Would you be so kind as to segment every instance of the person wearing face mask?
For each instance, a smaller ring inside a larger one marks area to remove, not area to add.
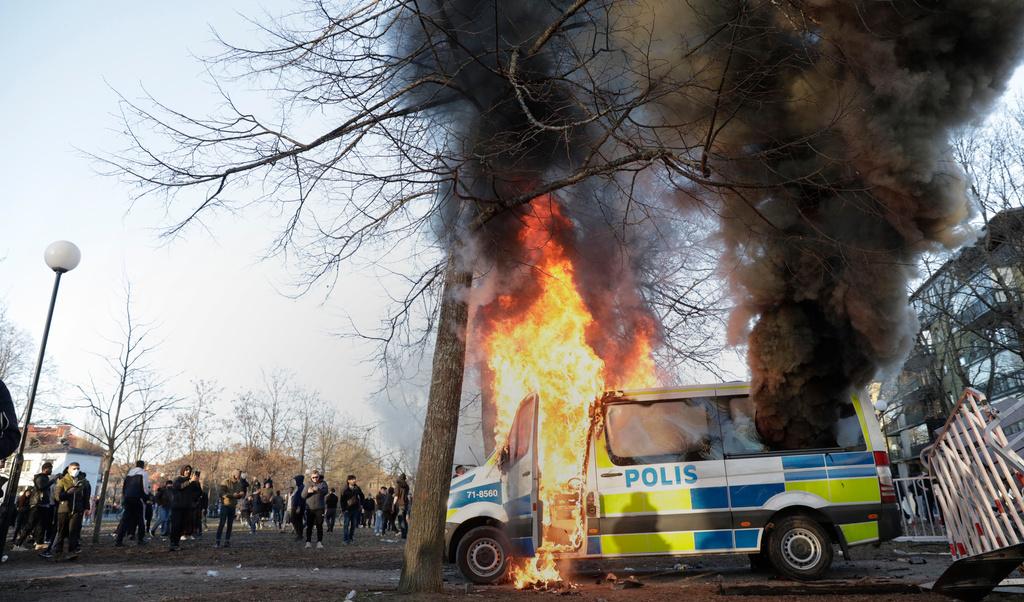
[[[57,528],[55,537],[49,550],[39,555],[45,558],[53,558],[60,559],[64,553],[64,544],[67,540],[69,559],[77,557],[80,552],[80,542],[83,518],[90,509],[91,486],[77,462],[72,462],[65,473],[57,481],[54,492],[54,498],[57,503]]]

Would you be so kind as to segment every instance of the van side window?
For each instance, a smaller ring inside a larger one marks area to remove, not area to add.
[[[606,438],[610,460],[617,465],[626,465],[683,462],[717,459],[722,457],[721,439],[708,407],[708,400],[702,398],[667,401],[643,404],[637,403],[612,404],[607,407],[605,415]]]
[[[515,417],[510,435],[509,448],[510,463],[513,464],[522,459],[529,451],[532,440],[532,430],[534,422],[534,410],[535,404],[531,398],[521,405]]]
[[[752,398],[748,396],[720,397],[716,400],[717,412],[721,426],[725,454],[729,456],[786,451],[797,451],[789,449],[770,449],[763,442],[756,427],[756,408]],[[846,449],[865,449],[864,436],[852,402],[840,406],[840,417],[836,425],[836,447]]]
[[[748,396],[722,397],[717,400],[718,412],[722,430],[722,436],[726,455],[736,455],[760,453],[768,451],[767,447],[762,441],[756,427],[755,418],[755,408],[753,399]]]

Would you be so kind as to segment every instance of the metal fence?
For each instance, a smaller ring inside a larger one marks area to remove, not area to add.
[[[934,479],[927,476],[893,478],[901,517],[902,535],[896,541],[933,542],[946,543],[947,537],[940,510],[933,491]]]

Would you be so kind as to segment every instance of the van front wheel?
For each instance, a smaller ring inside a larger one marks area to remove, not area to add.
[[[777,523],[769,538],[768,547],[768,556],[772,564],[781,575],[796,580],[813,580],[821,578],[830,567],[833,559],[833,548],[831,539],[825,529],[818,522],[803,516],[791,516],[783,519]]]
[[[456,552],[456,561],[462,575],[474,584],[494,584],[504,579],[507,575],[509,563],[509,543],[502,530],[489,526],[481,526],[472,529],[463,536],[459,542]]]

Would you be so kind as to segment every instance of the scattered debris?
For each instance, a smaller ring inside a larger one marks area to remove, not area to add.
[[[831,580],[812,582],[779,581],[771,583],[731,583],[719,582],[719,592],[724,595],[751,596],[820,596],[842,591],[844,595],[913,594],[921,593],[921,589],[918,585],[901,580],[866,578],[855,580]]]
[[[236,564],[236,569],[240,569],[242,568],[242,564],[238,564],[237,566]]]
[[[124,585],[124,588],[133,588],[134,586],[134,584],[128,584]]]
[[[922,557],[918,556],[914,556],[909,558],[909,564],[914,565],[922,565],[927,563],[926,559]]]
[[[356,595],[356,590],[352,590],[346,595],[345,600],[350,601],[355,599]]]
[[[605,577],[605,581],[611,582],[612,589],[626,589],[639,588],[644,586],[644,584],[632,575],[624,579],[620,579],[612,573],[607,573],[609,574]]]
[[[207,570],[206,572],[206,576],[211,577],[215,577],[219,576],[219,571],[215,570]]]
[[[311,570],[314,572],[318,572],[320,569],[317,567],[315,567]]]

